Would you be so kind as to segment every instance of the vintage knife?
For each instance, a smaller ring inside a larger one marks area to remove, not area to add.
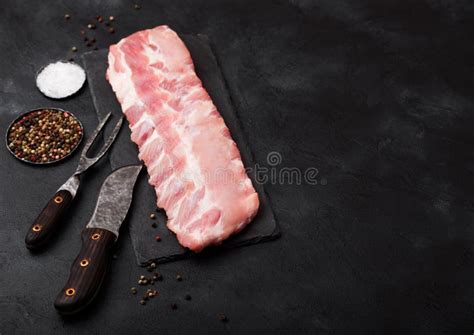
[[[141,165],[132,165],[117,169],[108,176],[102,185],[94,212],[89,222],[82,233],[82,247],[80,253],[72,264],[68,281],[55,300],[54,305],[58,312],[62,314],[73,314],[79,311],[92,301],[98,292],[105,275],[112,248],[119,235],[119,229],[126,216],[131,203],[134,185],[142,167]]]

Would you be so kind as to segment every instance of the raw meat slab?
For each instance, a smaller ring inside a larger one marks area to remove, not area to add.
[[[175,235],[166,228],[164,216],[158,213],[156,221],[158,228],[152,228],[149,214],[153,212],[156,207],[156,198],[153,188],[147,183],[147,173],[142,173],[136,186],[133,205],[129,217],[129,229],[138,263],[144,265],[151,261],[162,262],[172,261],[193,255],[193,253],[180,246]],[[196,71],[225,121],[241,153],[242,159],[246,167],[254,166],[253,158],[228,93],[225,82],[207,37],[202,35],[195,36],[185,35],[181,37],[191,53],[195,66]],[[251,178],[260,200],[260,209],[253,222],[240,233],[227,239],[221,246],[204,250],[204,254],[214,253],[223,248],[229,248],[253,244],[276,239],[280,234],[269,200],[262,185],[255,182],[255,176],[251,174]],[[120,106],[110,86],[105,77],[108,49],[83,54],[83,58],[96,111],[100,118],[110,111],[117,116],[122,114]],[[137,146],[130,140],[130,130],[127,126],[123,128],[109,154],[109,160],[113,169],[124,165],[139,163]],[[155,242],[154,237],[158,234],[162,237],[162,242]],[[112,130],[109,126],[105,132],[104,137]]]
[[[242,231],[252,220],[258,211],[259,203],[258,197],[241,159],[240,152],[221,116],[195,71],[190,52],[175,31],[163,24],[154,28],[141,30],[128,36],[109,48],[107,78],[115,93],[129,124],[132,141],[138,145],[139,157],[146,165],[149,176],[149,183],[155,188],[158,208],[164,209],[168,218],[167,227],[176,234],[179,244],[197,253],[207,247],[219,245],[230,236]]]

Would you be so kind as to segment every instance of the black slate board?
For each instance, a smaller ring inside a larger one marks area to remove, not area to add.
[[[151,228],[152,221],[147,217],[156,209],[156,197],[154,191],[147,181],[148,177],[147,173],[142,173],[137,183],[134,196],[133,207],[129,215],[129,229],[137,260],[140,265],[145,265],[153,260],[158,263],[178,260],[194,254],[188,250],[180,246],[174,234],[166,228],[164,215],[157,213],[157,228]],[[201,35],[193,36],[185,34],[182,38],[190,51],[195,64],[196,71],[224,119],[230,131],[240,150],[244,164],[247,168],[255,166],[252,154],[246,142],[245,136],[241,129],[240,122],[236,114],[222,74],[217,61],[213,54],[208,37]],[[208,249],[206,253],[215,252],[220,248],[229,248],[254,244],[275,239],[279,236],[280,232],[269,201],[262,184],[256,182],[254,169],[249,174],[255,188],[259,194],[260,206],[258,214],[251,224],[240,233],[230,238],[219,247]],[[121,110],[115,95],[105,77],[107,66],[107,49],[86,53],[83,57],[89,84],[97,114],[101,118],[111,111],[115,115],[122,115]],[[124,126],[109,154],[109,160],[113,169],[129,164],[139,164],[137,147],[130,139],[130,129]],[[108,128],[104,131],[104,137],[111,131],[113,122],[109,122]],[[159,244],[154,239],[157,234],[163,238]]]

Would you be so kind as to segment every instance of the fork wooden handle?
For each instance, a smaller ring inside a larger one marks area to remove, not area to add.
[[[61,219],[71,204],[73,197],[69,191],[65,190],[61,190],[55,193],[55,194],[47,204],[31,226],[28,231],[25,238],[25,244],[28,249],[33,250],[43,247],[46,244],[62,222]]]

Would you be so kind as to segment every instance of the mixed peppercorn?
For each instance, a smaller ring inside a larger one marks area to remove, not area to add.
[[[152,276],[140,275],[138,279],[138,285],[143,286],[149,285],[153,287],[154,284],[158,281],[162,281],[163,277],[160,273],[154,272]],[[159,293],[156,289],[152,288],[148,288],[140,299],[138,304],[146,305],[149,300],[159,295]],[[218,313],[217,317],[221,322],[226,323],[229,321],[226,315],[222,313]],[[152,261],[147,267],[148,272],[153,272],[157,267],[156,263]],[[137,295],[139,293],[139,289],[136,287],[131,287],[129,292],[133,295]],[[169,307],[173,310],[177,310],[179,305],[175,302],[170,302]],[[185,294],[183,298],[188,302],[192,300],[191,294]],[[179,282],[183,281],[183,277],[181,274],[177,274],[175,279]]]
[[[90,37],[91,34],[97,37],[97,29],[100,29],[101,24],[105,26],[105,30],[110,34],[114,34],[116,30],[114,26],[113,26],[117,19],[113,16],[108,16],[108,18],[101,15],[97,15],[93,20],[86,25],[86,29],[79,30],[86,47],[94,47],[93,50],[98,50],[97,42],[95,38]],[[71,13],[66,13],[63,18],[67,21],[71,21],[72,17]],[[75,46],[70,48],[73,53],[79,51],[78,47]],[[138,4],[134,4],[133,7],[136,10],[140,10],[141,6]],[[68,59],[72,62],[74,61],[74,57],[71,55]],[[88,37],[87,34],[90,34]]]
[[[76,118],[71,114],[64,111],[48,109],[42,109],[28,113],[12,124],[7,136],[7,144],[11,152],[17,157],[23,160],[35,163],[49,163],[60,160],[71,153],[78,145],[82,138],[83,132],[82,126]]]

